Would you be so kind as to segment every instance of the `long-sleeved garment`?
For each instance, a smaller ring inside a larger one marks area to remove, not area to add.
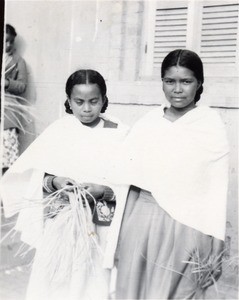
[[[8,101],[11,102],[11,99],[16,99],[19,101],[16,96],[22,96],[26,90],[27,84],[27,71],[26,64],[23,58],[15,53],[13,53],[6,62],[5,69],[5,77],[9,82],[8,88],[5,88],[5,99],[7,98]],[[4,113],[4,129],[15,128],[20,128],[16,119],[17,118],[21,119],[21,115],[17,114],[17,107],[14,112],[9,110],[6,105]]]

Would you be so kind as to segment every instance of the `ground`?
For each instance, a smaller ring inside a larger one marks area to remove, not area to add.
[[[25,296],[27,285],[29,279],[31,268],[31,263],[34,256],[34,251],[29,251],[23,258],[16,255],[20,248],[20,247],[25,246],[25,251],[28,248],[20,241],[20,237],[17,233],[13,239],[9,236],[2,241],[1,246],[0,284],[0,300],[23,300]],[[223,267],[223,273],[216,286],[211,287],[208,294],[208,298],[213,299],[238,299],[238,261],[236,257],[237,255],[237,229],[229,227],[227,229],[227,236],[230,237],[230,246],[224,256],[225,260]],[[6,219],[2,215],[2,237],[3,239],[15,223],[16,217],[10,219]]]

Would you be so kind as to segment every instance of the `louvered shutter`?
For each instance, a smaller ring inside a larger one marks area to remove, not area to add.
[[[236,62],[237,51],[238,27],[238,5],[236,2],[235,4],[213,5],[204,5],[202,11],[201,47],[200,51],[202,60],[204,64],[235,64]]]
[[[156,9],[155,24],[154,44],[153,63],[154,73],[158,73],[156,72],[159,71],[162,61],[166,54],[175,49],[180,48],[186,48],[187,30],[187,6],[172,8]]]

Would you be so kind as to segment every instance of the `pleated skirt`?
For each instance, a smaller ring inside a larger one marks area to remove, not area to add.
[[[196,299],[205,297],[205,290],[201,288],[203,281],[207,278],[207,274],[200,271],[200,266],[204,264],[208,259],[210,255],[212,247],[213,237],[204,234],[175,220],[165,211],[161,208],[149,192],[141,190],[138,198],[135,202],[132,210],[127,219],[123,219],[116,255],[117,274],[116,287],[116,299]]]

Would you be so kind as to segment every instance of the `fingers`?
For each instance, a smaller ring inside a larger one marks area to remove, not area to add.
[[[69,198],[68,194],[63,191],[63,193],[62,191],[59,195],[60,197],[60,201],[65,202],[69,202]]]

